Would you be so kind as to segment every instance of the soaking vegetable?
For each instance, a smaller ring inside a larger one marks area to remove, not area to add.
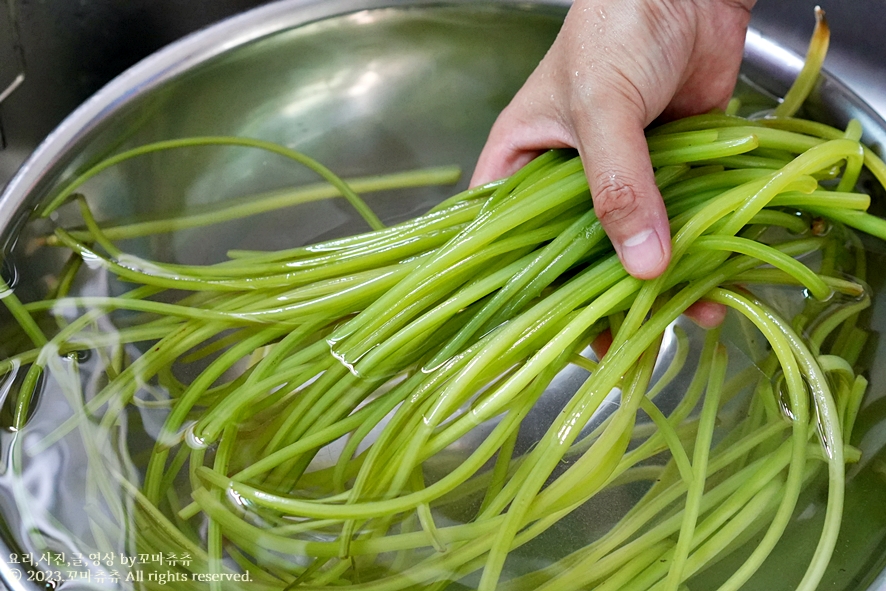
[[[60,188],[38,214],[46,218],[61,207],[78,209],[82,227],[56,229],[44,244],[70,253],[51,294],[26,304],[7,288],[3,301],[18,326],[7,336],[18,352],[0,363],[8,383],[11,427],[25,435],[42,382],[56,382],[71,406],[70,418],[36,441],[14,445],[13,463],[50,451],[64,438],[79,438],[88,455],[89,530],[68,535],[100,555],[122,544],[129,556],[168,557],[133,562],[119,579],[139,589],[312,589],[338,587],[381,591],[475,587],[482,590],[686,589],[718,561],[732,566],[714,587],[739,590],[772,554],[806,490],[825,480],[827,510],[797,589],[817,589],[834,550],[842,519],[846,466],[861,458],[850,442],[867,383],[857,366],[867,336],[863,313],[871,303],[861,233],[886,240],[886,221],[866,213],[871,197],[856,190],[863,174],[886,187],[886,166],[861,140],[858,122],[841,129],[794,117],[821,61],[811,60],[783,104],[768,118],[742,118],[737,109],[679,120],[649,131],[648,145],[674,234],[672,263],[661,278],[643,282],[626,274],[595,216],[581,161],[570,151],[548,151],[508,179],[459,193],[417,218],[386,228],[354,190],[451,181],[451,170],[345,182],[306,155],[259,140],[215,136],[147,145],[109,158]],[[120,240],[226,220],[283,204],[276,198],[211,213],[131,225],[97,222],[81,187],[107,168],[157,150],[232,144],[278,153],[314,170],[333,187],[300,192],[290,202],[342,195],[365,218],[370,232],[276,252],[231,251],[225,262],[203,266],[154,262],[119,249]],[[624,490],[640,491],[640,499],[603,530],[557,556],[544,556],[546,543],[593,503],[617,501]],[[678,320],[699,299],[725,305],[747,338],[740,344]],[[557,380],[581,375],[581,383],[547,420],[547,431],[528,435],[526,427]],[[115,297],[78,295],[71,290],[84,266],[116,278],[128,291]],[[145,459],[127,437],[137,422],[152,438]],[[666,406],[662,393],[683,384],[678,404]],[[827,36],[820,26],[811,51],[820,53]],[[605,354],[593,355],[589,344],[612,340]],[[689,333],[703,333],[701,350],[691,350]],[[16,497],[25,512],[29,491],[22,485]],[[661,355],[664,340],[675,343],[671,357]],[[47,551],[64,542],[44,539]]]

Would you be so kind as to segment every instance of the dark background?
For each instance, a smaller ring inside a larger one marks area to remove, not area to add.
[[[63,118],[103,85],[125,69],[165,45],[191,32],[265,2],[258,0],[0,0],[0,94],[23,68],[26,79],[0,107],[0,187],[5,184],[27,156]],[[882,114],[886,116],[886,0],[822,0],[832,31],[831,49],[825,67],[835,73]],[[802,53],[814,23],[812,0],[759,0],[751,24],[765,34]]]

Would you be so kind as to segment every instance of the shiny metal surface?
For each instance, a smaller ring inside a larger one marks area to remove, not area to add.
[[[285,0],[256,9],[173,44],[114,80],[63,122],[19,171],[0,198],[0,226],[6,243],[32,208],[50,195],[54,185],[94,159],[133,145],[173,137],[202,134],[244,135],[281,142],[311,154],[344,176],[402,170],[431,165],[458,163],[469,172],[492,122],[546,50],[557,31],[567,2],[451,2],[344,0]],[[210,150],[154,159],[149,170],[122,167],[85,187],[101,217],[164,212],[312,179],[309,175],[251,151]],[[209,232],[184,233],[173,240],[142,240],[130,245],[151,257],[188,262],[217,261],[228,248],[276,248],[346,230],[353,221],[333,204],[264,217],[248,224],[232,223]],[[754,31],[749,35],[744,74],[755,87],[778,97],[799,70],[800,58]],[[886,145],[886,124],[834,78],[826,77],[815,93],[811,112],[838,125],[855,116],[864,119],[871,144]],[[886,521],[873,514],[855,535],[850,530],[837,558],[854,577],[833,589],[880,589],[873,581],[883,564],[860,564],[856,556],[871,544],[884,544]],[[396,194],[373,196],[370,204],[388,221],[408,217],[454,191],[452,187],[419,191],[407,202]],[[856,474],[855,486],[875,486],[884,443],[878,439],[882,426],[874,421],[864,446],[871,461]],[[22,247],[15,251],[23,293],[39,282],[49,261],[29,257]],[[872,364],[871,380],[875,387],[867,407],[883,406],[885,377],[879,364]],[[881,344],[870,353],[877,360],[885,356]],[[881,324],[885,315],[880,300],[875,317]],[[8,515],[9,528],[21,525]],[[56,473],[43,475],[49,485]],[[856,507],[861,515],[872,508]]]
[[[0,148],[0,185],[6,184],[19,166],[53,128],[85,100],[123,70],[184,35],[261,4],[268,0],[82,0],[3,0],[3,8],[9,7],[18,14],[21,49],[29,66],[28,78],[0,109],[0,124],[3,128],[6,145]],[[876,17],[886,9],[882,0],[822,3],[830,16],[833,37],[826,68],[839,73],[842,80],[881,113],[886,112],[886,78],[882,74],[882,64],[886,62],[886,45],[881,42],[886,34],[886,19]],[[819,0],[758,0],[752,16],[752,25],[765,35],[802,54],[813,22],[812,9]],[[3,55],[4,47],[0,51],[0,79],[13,80],[6,72],[11,68]],[[6,10],[0,17],[0,46],[10,46],[3,23]]]
[[[29,66],[28,78],[0,109],[0,127],[4,129],[5,146],[0,146],[0,186],[4,185],[45,136],[80,104],[126,68],[182,36],[258,5],[265,4],[266,0],[81,0],[3,0],[18,16],[21,49]],[[886,7],[882,0],[861,0],[850,2],[821,2],[817,0],[758,0],[752,15],[752,26],[764,35],[802,54],[813,24],[813,7],[820,3],[827,10],[833,34],[826,69],[839,73],[841,80],[879,112],[886,113],[886,78],[883,74],[883,65],[886,61],[886,20],[882,16]],[[0,54],[0,78],[8,79],[9,64]],[[6,15],[0,15],[0,46],[7,43],[2,22]]]
[[[54,182],[101,155],[149,141],[192,134],[236,134],[275,140],[305,151],[346,176],[456,163],[470,171],[490,124],[547,49],[559,27],[563,10],[552,5],[528,9],[473,3],[426,10],[414,7],[367,11],[368,2],[287,2],[261,8],[176,44],[128,72],[90,100],[54,132],[9,185],[0,204],[7,239],[35,204],[48,195]],[[249,150],[201,150],[153,160],[147,171],[122,168],[83,187],[102,218],[167,211],[315,178],[289,164]],[[134,242],[126,247],[163,260],[201,261],[218,260],[227,248],[275,248],[331,233],[363,230],[342,206],[327,202],[200,231]],[[28,481],[49,494],[47,503],[62,522],[75,524],[82,519],[82,503],[66,501],[77,487],[59,487],[57,482],[77,482],[82,459],[72,449],[64,466],[34,464],[27,472]],[[371,206],[388,220],[410,216],[449,195],[452,187],[415,191],[405,202],[403,194],[372,195]],[[17,290],[25,297],[55,264],[51,255],[29,256],[26,237],[10,257],[19,274]],[[0,495],[0,507],[10,533],[1,537],[22,540],[33,523],[16,513],[15,502]],[[349,14],[335,20],[315,22],[336,11]],[[9,433],[0,435],[0,450],[8,449]],[[58,423],[59,417],[44,415],[47,424]],[[521,38],[520,51],[514,51],[514,38]]]
[[[4,14],[8,5],[17,15],[20,49],[27,66],[27,78],[0,108],[0,119],[6,143],[0,150],[0,185],[4,185],[31,152],[72,111],[114,77],[138,61],[183,36],[232,15],[261,4],[267,0],[76,0],[3,0],[0,5]],[[11,43],[0,23],[0,45]],[[10,66],[0,55],[0,73]]]
[[[77,154],[81,163],[116,144],[122,133],[128,134],[137,125],[141,140],[161,135],[144,130],[183,124],[175,133],[244,133],[255,124],[250,118],[277,108],[286,124],[269,123],[273,140],[291,130],[285,141],[300,148],[310,144],[310,129],[306,133],[297,126],[328,120],[339,126],[372,109],[369,104],[399,96],[405,109],[401,113],[417,117],[438,113],[440,121],[447,112],[452,116],[443,126],[461,125],[462,130],[451,137],[462,137],[466,130],[480,143],[496,112],[507,102],[506,79],[513,89],[526,77],[556,33],[555,23],[538,33],[520,32],[527,45],[518,51],[521,68],[500,68],[495,56],[499,49],[513,51],[507,29],[489,26],[498,33],[489,36],[489,45],[501,44],[484,58],[472,54],[471,45],[484,44],[478,36],[483,28],[464,29],[462,41],[449,37],[437,40],[438,47],[428,49],[429,56],[446,46],[445,58],[416,55],[402,56],[396,40],[404,35],[404,30],[379,33],[355,48],[349,45],[352,39],[337,39],[324,43],[320,54],[313,47],[288,49],[276,55],[273,39],[251,48],[253,41],[334,14],[359,11],[369,6],[391,4],[365,1],[292,0],[272,4],[221,23],[212,29],[173,44],[123,74],[91,98],[57,128],[13,178],[0,201],[0,228],[10,225],[17,209],[32,204],[63,172]],[[387,60],[384,83],[373,90],[355,78]],[[335,95],[345,90],[344,97],[359,97],[359,108],[337,122],[346,100]],[[442,59],[453,62],[448,71],[453,78],[444,85],[440,76],[430,76]],[[494,3],[463,2],[494,19]],[[477,102],[462,99],[467,107],[456,106],[457,98],[465,95],[484,100]],[[468,122],[464,112],[485,109],[485,118],[474,111],[475,120]],[[455,160],[470,167],[473,154]],[[397,94],[397,84],[412,88],[408,93]],[[403,119],[404,129],[421,129]],[[325,141],[329,142],[330,125],[324,125]],[[247,47],[235,56],[232,48]],[[422,137],[409,141],[421,146]],[[436,129],[427,139],[438,136]],[[352,138],[353,128],[345,133]]]
[[[862,0],[849,2],[816,0],[758,0],[752,15],[752,25],[759,34],[801,55],[805,52],[808,39],[814,25],[813,8],[818,4],[825,10],[831,32],[830,48],[824,66],[829,71],[834,73],[866,103],[882,116],[886,116],[886,42],[886,3],[882,0]]]

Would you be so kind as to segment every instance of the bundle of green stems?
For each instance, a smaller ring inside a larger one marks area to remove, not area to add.
[[[722,577],[719,590],[739,589],[762,565],[782,537],[804,489],[826,479],[827,503],[820,538],[796,589],[817,589],[836,544],[842,513],[846,464],[860,459],[849,442],[867,382],[855,369],[867,334],[859,318],[870,303],[860,232],[886,240],[886,222],[867,213],[870,197],[855,190],[861,173],[886,186],[886,165],[862,143],[857,121],[843,130],[790,116],[785,110],[753,121],[728,112],[700,115],[663,125],[648,134],[650,155],[669,214],[674,256],[664,276],[644,282],[626,274],[596,217],[581,162],[571,151],[549,151],[509,178],[460,193],[413,220],[385,228],[348,184],[305,156],[265,142],[227,138],[197,138],[146,146],[106,160],[63,188],[41,213],[79,206],[84,226],[55,232],[47,246],[71,251],[54,291],[41,301],[23,303],[10,291],[3,300],[30,343],[0,365],[4,373],[27,368],[16,393],[13,426],[27,431],[33,393],[42,379],[60,383],[74,411],[69,419],[17,457],[41,453],[76,431],[88,443],[90,492],[110,506],[123,495],[127,509],[90,515],[95,540],[111,527],[126,531],[130,552],[174,551],[191,558],[176,589],[316,589],[329,586],[367,590],[441,589],[465,583],[483,590],[683,590],[694,576],[732,553],[743,553],[739,566]],[[150,152],[204,144],[245,145],[286,155],[317,170],[333,186],[294,200],[345,195],[372,227],[367,233],[277,252],[231,251],[225,262],[201,266],[154,262],[119,250],[114,241],[228,219],[246,210],[132,225],[98,224],[78,187],[109,166]],[[640,498],[607,532],[535,569],[512,556],[608,493],[642,485]],[[676,320],[700,299],[727,306],[757,343],[750,369],[731,374],[721,328],[708,329],[695,352]],[[145,465],[126,470],[106,459],[121,452],[132,407],[167,409]],[[529,448],[518,445],[518,435],[554,379],[571,365],[587,377]],[[68,293],[84,261],[134,288],[119,297],[81,297]],[[696,368],[676,406],[665,413],[657,400],[693,362]],[[767,298],[772,286],[802,302],[789,317]],[[77,351],[94,350],[97,375],[81,376]],[[668,367],[655,371],[665,337],[676,343]],[[398,175],[355,183],[370,190],[404,182]],[[613,343],[598,359],[587,346],[606,331]],[[175,368],[200,365],[197,377],[182,382]],[[443,456],[457,459],[442,473],[426,469]],[[99,328],[110,317],[117,325],[114,335]],[[166,588],[145,576],[139,587]],[[247,584],[221,574],[248,573]],[[84,310],[70,322],[60,310]]]

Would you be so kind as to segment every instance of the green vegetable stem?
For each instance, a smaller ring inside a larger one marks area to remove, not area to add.
[[[866,334],[862,313],[871,301],[859,232],[886,240],[886,222],[866,212],[871,197],[855,190],[863,174],[886,186],[886,165],[862,143],[857,121],[842,130],[794,117],[818,72],[827,37],[821,19],[806,70],[771,117],[759,119],[712,112],[650,129],[647,143],[671,224],[674,258],[662,277],[644,282],[625,273],[595,214],[581,161],[572,151],[551,150],[503,181],[461,192],[413,220],[385,227],[357,192],[454,182],[451,167],[344,181],[306,155],[265,141],[225,137],[184,138],[137,147],[106,159],[58,189],[39,215],[64,207],[79,210],[82,226],[57,229],[42,246],[66,252],[57,287],[42,300],[23,302],[4,284],[2,299],[16,323],[16,353],[0,362],[0,370],[11,379],[12,427],[28,435],[41,382],[58,383],[72,410],[70,417],[38,440],[19,438],[19,461],[79,436],[89,456],[90,535],[79,542],[101,552],[117,531],[128,554],[171,552],[190,557],[174,566],[184,588],[287,590],[331,587],[370,591],[475,587],[481,591],[684,590],[716,563],[718,590],[739,590],[777,550],[804,492],[824,485],[827,499],[819,539],[795,585],[803,591],[816,589],[828,566],[841,526],[847,464],[860,459],[851,437],[866,386],[858,361]],[[315,171],[325,182],[160,220],[95,220],[85,181],[120,162],[149,158],[153,152],[208,145],[258,149],[284,156]],[[364,233],[274,252],[234,250],[224,262],[200,266],[154,261],[123,251],[118,241],[206,225],[319,199],[344,197],[371,228]],[[637,501],[579,543],[565,542],[556,556],[546,548],[585,511],[626,495]],[[708,330],[685,325],[680,316],[700,300],[728,307],[727,326]],[[130,287],[120,296],[79,295],[74,288],[81,273],[98,273]],[[146,408],[161,419],[144,451],[128,433]],[[568,398],[556,398],[567,375],[579,381]],[[136,586],[157,590],[164,585],[147,575]],[[95,351],[88,373],[77,353]],[[589,345],[612,342],[596,355]]]

